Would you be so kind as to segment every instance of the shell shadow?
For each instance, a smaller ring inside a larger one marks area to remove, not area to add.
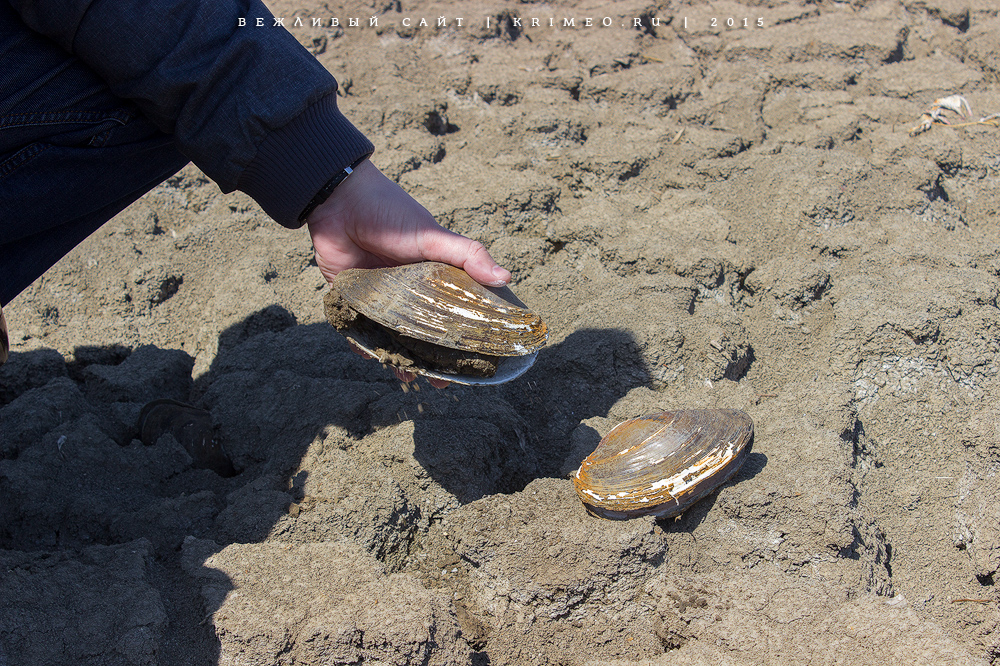
[[[254,477],[265,469],[297,468],[306,447],[326,430],[338,428],[357,441],[380,429],[412,421],[413,456],[430,477],[464,504],[491,494],[516,492],[536,478],[560,476],[572,448],[571,435],[583,419],[607,415],[610,408],[633,388],[650,384],[650,374],[632,334],[621,329],[582,329],[541,350],[534,366],[520,378],[502,385],[469,387],[454,385],[439,391],[422,380],[403,388],[390,371],[352,353],[345,340],[326,323],[296,325],[293,317],[278,306],[270,306],[225,329],[219,336],[219,352],[209,371],[195,380],[192,394],[199,405],[211,410],[237,470],[251,470]],[[265,537],[270,526],[263,520],[247,537]]]
[[[451,402],[435,403],[435,409],[425,409],[414,421],[414,456],[434,480],[465,504],[490,494],[518,492],[536,478],[562,476],[566,461],[573,448],[571,435],[583,419],[606,415],[611,407],[635,387],[650,384],[650,375],[631,333],[618,329],[586,329],[574,332],[561,341],[541,350],[534,366],[521,378],[500,386],[468,388],[450,387],[443,392],[455,399]]]
[[[688,510],[679,516],[661,519],[655,521],[666,532],[693,532],[706,518],[712,510],[719,498],[720,491],[724,489],[751,479],[761,472],[767,464],[767,455],[752,451],[753,440],[751,440],[747,457],[740,469],[711,493],[697,502]]]

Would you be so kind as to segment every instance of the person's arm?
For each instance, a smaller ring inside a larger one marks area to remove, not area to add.
[[[47,36],[95,70],[118,96],[132,101],[163,131],[174,135],[178,148],[226,192],[238,189],[252,196],[275,221],[292,228],[303,225],[302,215],[328,182],[352,164],[359,167],[310,213],[308,220],[320,267],[328,279],[344,268],[433,260],[443,261],[465,268],[475,280],[494,286],[509,281],[510,273],[496,265],[481,244],[441,228],[423,208],[365,159],[373,150],[372,143],[341,114],[336,103],[337,84],[332,75],[282,27],[276,26],[268,9],[256,0],[8,0],[29,27]]]
[[[274,25],[273,16],[259,0],[8,0],[30,28],[45,35],[92,68],[118,96],[131,101],[164,132],[174,135],[178,148],[226,192],[239,189],[252,196],[271,217],[287,227],[301,227],[300,214],[332,176],[373,151],[372,143],[337,110],[335,78],[285,29]]]
[[[9,357],[9,340],[7,331],[7,327],[3,313],[2,306],[0,306],[0,365],[3,365]]]

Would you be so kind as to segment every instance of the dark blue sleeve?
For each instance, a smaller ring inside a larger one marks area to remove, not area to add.
[[[331,177],[373,150],[371,143],[340,112],[336,104],[337,83],[330,73],[282,27],[275,27],[272,15],[261,2],[242,0],[8,0],[30,28],[50,38],[91,67],[116,95],[132,101],[162,130],[174,136],[179,150],[189,157],[226,192],[239,189],[251,195],[270,216],[288,227],[299,226],[298,215]],[[260,17],[265,27],[255,26]]]

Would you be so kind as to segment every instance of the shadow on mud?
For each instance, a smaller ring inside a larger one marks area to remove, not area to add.
[[[767,464],[767,457],[762,453],[758,453],[750,450],[744,463],[738,471],[717,489],[707,496],[697,502],[680,516],[658,520],[657,524],[666,532],[674,533],[681,532],[692,533],[704,521],[719,499],[719,491],[726,487],[740,483],[751,479],[761,472]]]
[[[86,654],[118,655],[127,643],[134,654],[153,653],[161,663],[218,663],[221,647],[207,618],[219,608],[234,584],[222,573],[201,568],[206,557],[232,543],[260,543],[307,507],[307,472],[298,469],[311,445],[330,442],[346,450],[374,431],[412,422],[412,456],[430,478],[463,504],[494,493],[513,493],[539,477],[559,476],[569,454],[571,434],[583,419],[603,415],[632,388],[649,384],[649,375],[631,335],[621,330],[581,330],[542,350],[534,367],[517,381],[495,387],[433,389],[425,383],[403,389],[392,373],[351,353],[345,341],[326,324],[298,325],[285,309],[273,305],[228,328],[219,337],[217,356],[206,374],[192,379],[193,359],[183,351],[146,346],[130,352],[118,346],[80,348],[69,364],[51,349],[13,355],[0,377],[0,563],[8,573],[0,581],[0,654],[22,656],[11,664],[84,662]],[[158,398],[178,399],[208,410],[237,473],[228,479],[196,466],[173,436],[146,447],[137,439],[136,420],[144,404]],[[411,534],[426,517],[411,509],[391,531]],[[48,640],[84,616],[89,617],[76,641]],[[385,544],[374,538],[362,544],[377,557]],[[50,599],[24,605],[18,599]]]
[[[517,492],[536,478],[560,476],[571,449],[571,434],[581,421],[594,416],[602,416],[632,388],[649,384],[649,377],[630,334],[616,329],[587,329],[572,333],[563,341],[542,349],[534,366],[520,379],[501,386],[468,388],[452,386],[440,393],[449,397],[414,417],[414,456],[435,480],[465,504],[490,494]]]

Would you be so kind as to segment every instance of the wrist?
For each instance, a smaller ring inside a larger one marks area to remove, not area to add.
[[[306,221],[315,210],[329,199],[333,192],[357,170],[362,164],[368,160],[370,153],[357,160],[352,164],[336,174],[327,182],[306,206],[298,217],[298,221],[300,224]]]
[[[372,153],[374,146],[337,108],[335,94],[330,94],[309,106],[283,126],[268,132],[257,147],[257,153],[243,171],[236,184],[237,188],[253,197],[268,215],[284,226],[294,228],[300,227],[299,217],[306,206],[332,177],[361,157]]]

